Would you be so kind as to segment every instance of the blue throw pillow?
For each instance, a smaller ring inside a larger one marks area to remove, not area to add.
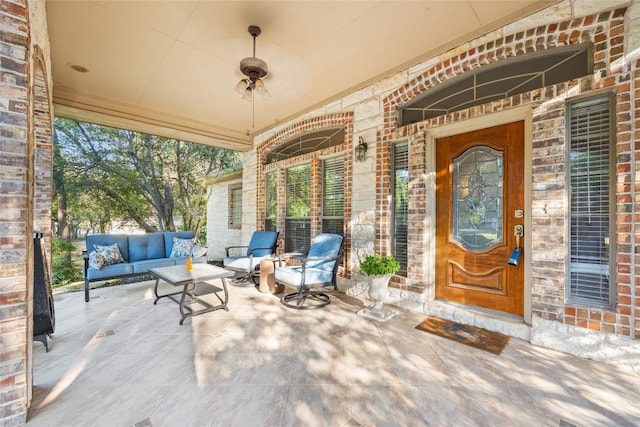
[[[92,251],[89,255],[89,265],[90,267],[98,270],[105,266],[105,259],[96,251]]]
[[[95,250],[104,260],[104,265],[111,265],[125,262],[124,258],[123,258],[117,243],[112,244],[107,246],[94,245]]]
[[[174,237],[173,240],[173,245],[171,253],[169,258],[185,257],[192,256],[192,250],[195,243],[195,238],[191,239],[185,239]]]

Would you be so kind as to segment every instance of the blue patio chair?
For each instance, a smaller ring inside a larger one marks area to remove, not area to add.
[[[300,256],[292,256],[291,258],[300,261],[301,265],[275,268],[275,280],[290,287],[297,288],[297,292],[292,292],[281,297],[281,303],[287,307],[297,309],[312,309],[324,307],[330,303],[329,295],[321,291],[311,290],[313,286],[332,284],[335,291],[337,289],[336,276],[343,243],[343,237],[336,234],[323,233],[316,235],[312,242],[310,249],[306,257]]]
[[[248,245],[244,246],[231,246],[225,248],[226,254],[223,263],[224,268],[241,273],[235,277],[234,282],[237,284],[245,282],[246,283],[249,279],[255,286],[260,262],[263,258],[272,256],[275,254],[278,243],[279,232],[267,231],[255,231],[252,236]],[[236,252],[241,249],[247,249],[242,254],[233,256],[229,252]]]

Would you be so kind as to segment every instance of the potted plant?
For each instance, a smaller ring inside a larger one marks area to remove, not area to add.
[[[374,305],[359,311],[358,314],[375,320],[384,321],[388,320],[397,314],[397,311],[384,308],[384,300],[388,293],[388,284],[393,274],[400,269],[400,265],[395,259],[393,255],[384,256],[377,254],[375,255],[366,255],[359,265],[360,271],[367,276],[369,298],[374,301]]]
[[[389,276],[389,277],[399,270],[400,264],[395,259],[393,255],[384,256],[380,255],[366,255],[364,259],[360,263],[360,270],[368,276]]]

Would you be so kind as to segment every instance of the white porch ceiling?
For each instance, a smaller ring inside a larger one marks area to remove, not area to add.
[[[342,1],[81,1],[47,0],[46,4],[51,47],[55,115],[182,139],[241,151],[250,149],[253,134],[338,97],[392,73],[552,4],[556,0]],[[234,92],[234,86],[242,77],[239,68],[240,59],[252,55],[252,40],[247,30],[249,25],[258,25],[263,30],[256,43],[256,56],[268,62],[269,74],[264,81],[272,98],[255,103],[255,124],[252,128],[252,105]],[[75,72],[70,65],[85,66],[89,73]]]

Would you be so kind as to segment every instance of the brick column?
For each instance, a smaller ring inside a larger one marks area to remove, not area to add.
[[[35,146],[29,112],[34,108],[30,88],[33,83],[29,72],[31,55],[27,5],[3,2],[0,11],[0,18],[4,24],[0,27],[0,35],[4,48],[0,52],[0,159],[0,261],[0,317],[2,324],[0,333],[0,425],[7,426],[24,424],[30,396],[30,363],[32,326],[32,292],[29,285],[33,280],[33,266],[29,258],[33,253],[33,222],[34,162]]]

